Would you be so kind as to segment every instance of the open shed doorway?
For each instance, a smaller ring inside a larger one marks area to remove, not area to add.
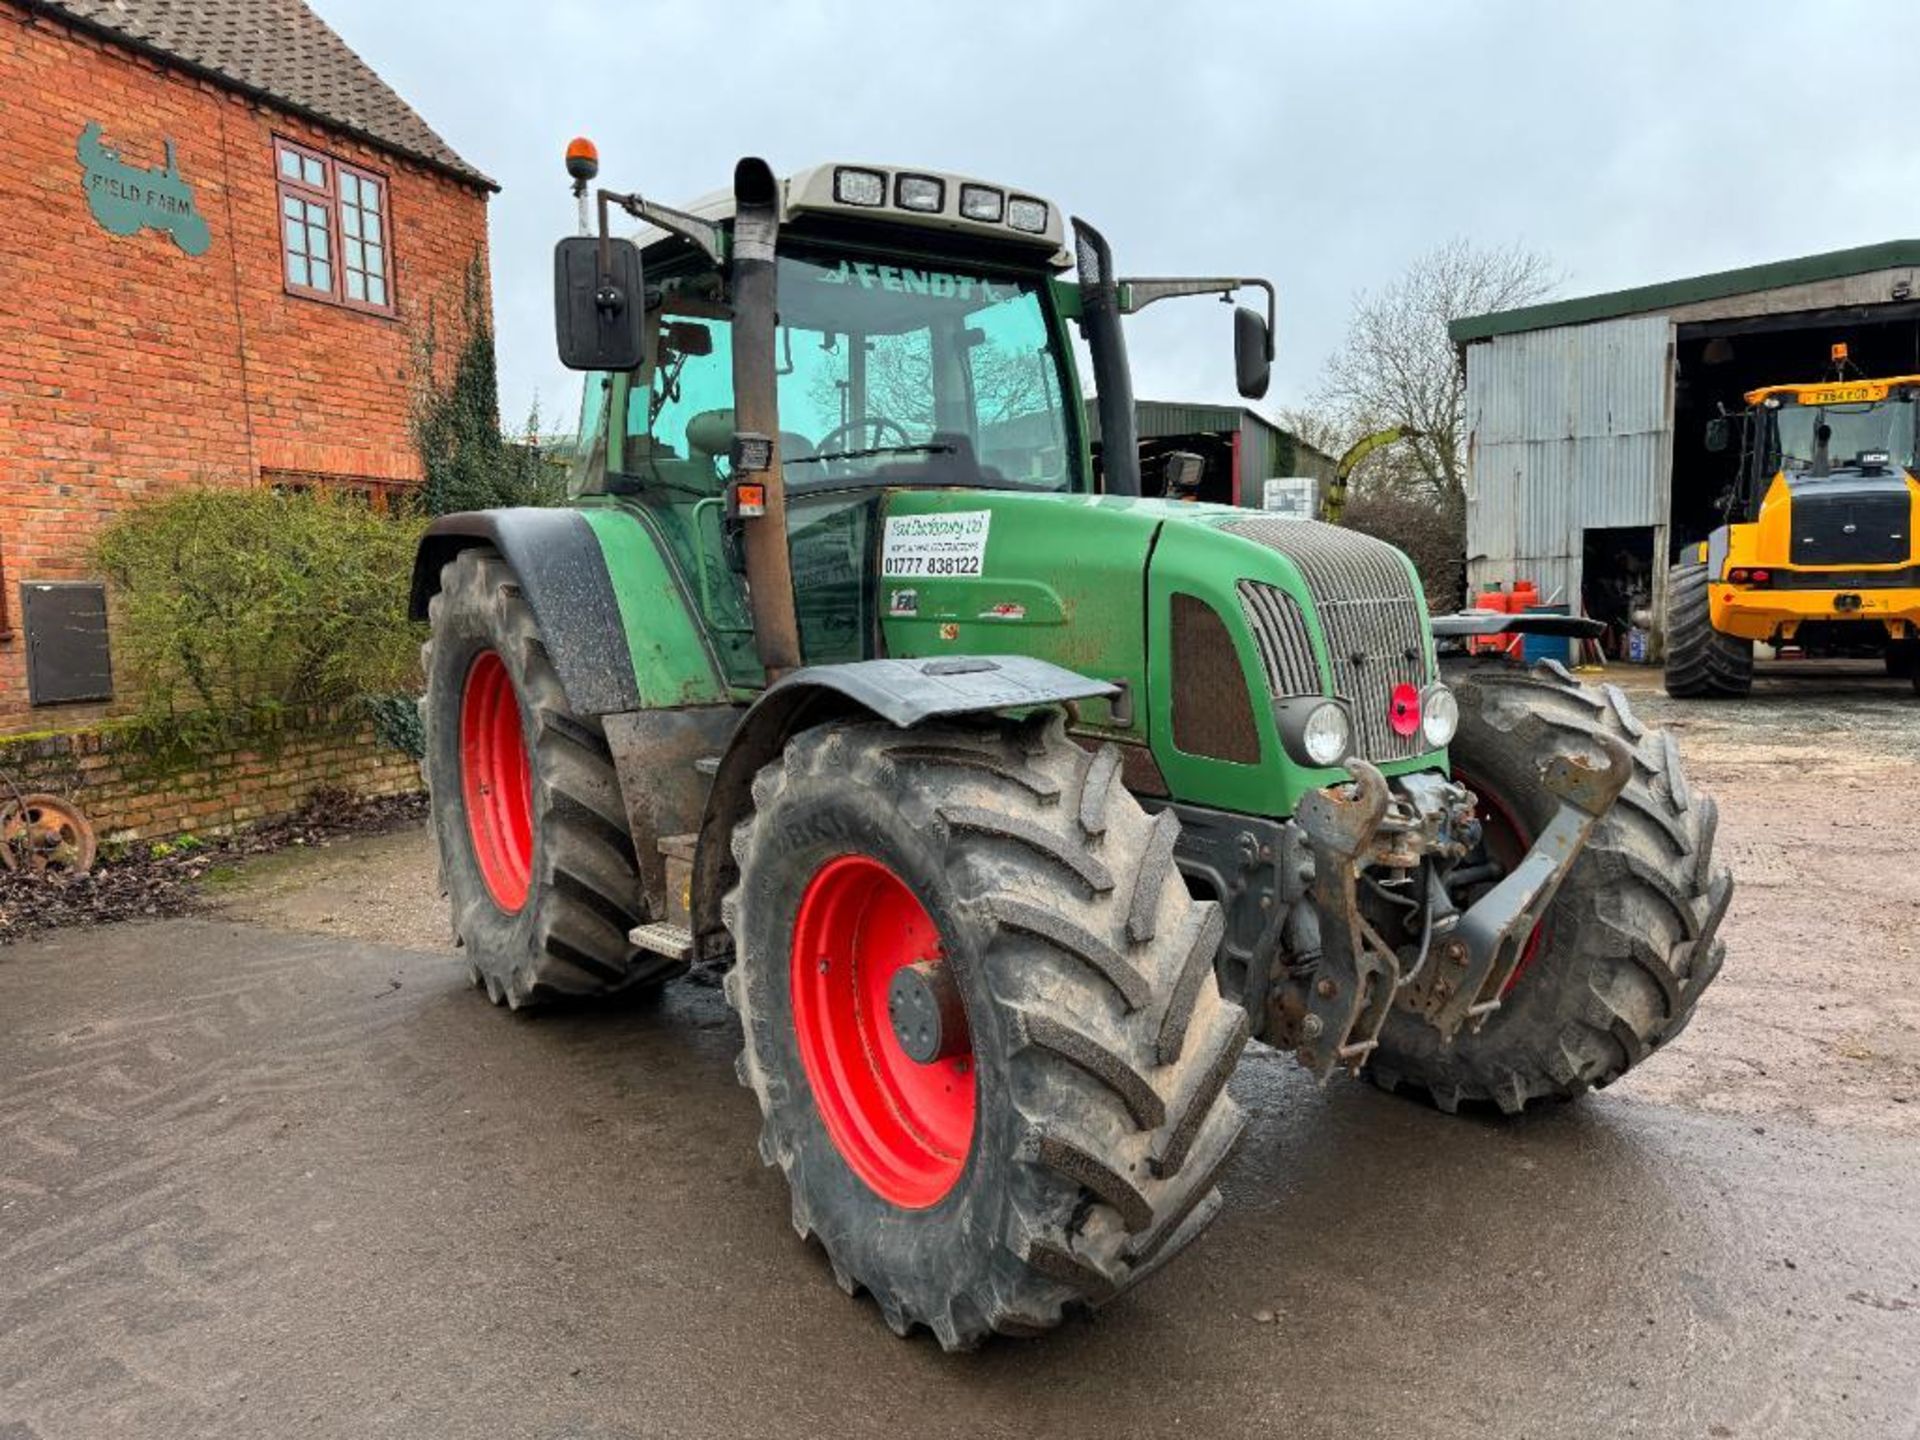
[[[1681,324],[1677,331],[1668,564],[1730,518],[1726,512],[1737,478],[1741,455],[1737,444],[1715,455],[1704,448],[1708,420],[1721,413],[1737,414],[1745,408],[1744,393],[1764,385],[1817,382],[1832,374],[1831,346],[1847,343],[1851,367],[1869,377],[1920,373],[1920,301],[1897,304]]]
[[[1654,627],[1652,621],[1654,601],[1656,528],[1651,526],[1588,528],[1583,533],[1581,614],[1602,621],[1609,627],[1599,643],[1609,659],[1641,662],[1649,658],[1645,640]],[[1640,650],[1635,654],[1634,634],[1640,635]]]
[[[1189,499],[1224,505],[1236,504],[1238,500],[1235,478],[1238,450],[1235,433],[1196,432],[1186,434],[1143,437],[1140,442],[1141,491],[1143,496]],[[1200,456],[1203,466],[1198,488],[1191,493],[1169,496],[1170,457],[1182,453]]]

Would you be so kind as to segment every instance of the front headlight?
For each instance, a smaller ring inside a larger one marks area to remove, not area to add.
[[[1450,689],[1443,684],[1434,684],[1423,697],[1421,708],[1421,724],[1424,737],[1429,747],[1440,748],[1447,746],[1457,733],[1459,721],[1459,709],[1457,700]]]
[[[1294,696],[1274,702],[1276,725],[1286,749],[1296,762],[1319,768],[1328,768],[1340,764],[1352,752],[1353,738],[1351,721],[1342,703],[1319,696]]]
[[[1351,748],[1351,730],[1345,711],[1335,704],[1327,703],[1319,706],[1309,715],[1302,733],[1304,747],[1312,762],[1321,766],[1332,766],[1345,758]]]

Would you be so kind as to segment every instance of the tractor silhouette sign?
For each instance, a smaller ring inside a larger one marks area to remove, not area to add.
[[[124,161],[118,151],[103,139],[101,124],[90,121],[78,137],[77,154],[83,173],[82,184],[95,220],[112,235],[130,236],[147,227],[167,232],[182,252],[198,256],[210,245],[210,228],[196,207],[192,189],[179,173],[173,141],[165,141],[165,165],[155,171]]]

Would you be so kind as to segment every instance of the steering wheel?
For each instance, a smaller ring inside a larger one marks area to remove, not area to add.
[[[897,435],[900,445],[914,444],[910,435],[898,422],[883,416],[870,416],[839,425],[821,437],[814,445],[814,454],[822,456],[830,455],[844,448],[866,448],[859,446],[849,446],[844,442],[870,430],[873,434],[873,445],[880,445],[886,432],[890,431]],[[836,462],[844,468],[846,461]]]

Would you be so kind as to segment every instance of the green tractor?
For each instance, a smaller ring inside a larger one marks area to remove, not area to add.
[[[1244,1121],[1226,1085],[1249,1039],[1289,1051],[1322,1081],[1341,1070],[1456,1107],[1521,1108],[1610,1083],[1680,1031],[1718,968],[1730,879],[1713,865],[1714,804],[1686,783],[1673,741],[1558,666],[1484,668],[1443,681],[1418,576],[1391,546],[1328,525],[1142,498],[1122,316],[1169,296],[1265,293],[1233,317],[1240,392],[1261,397],[1272,357],[1272,287],[1257,279],[1119,279],[1101,234],[1037,195],[934,171],[830,164],[782,179],[748,158],[727,191],[682,211],[600,189],[598,230],[558,243],[555,301],[562,360],[588,377],[572,505],[446,516],[417,555],[412,607],[428,618],[425,768],[454,928],[475,985],[508,1006],[654,990],[691,969],[723,978],[744,1033],[737,1075],[760,1102],[760,1157],[785,1172],[796,1230],[819,1241],[842,1288],[869,1293],[895,1332],[926,1326],[947,1349],[1044,1330],[1131,1287],[1202,1233]],[[1103,476],[1090,459],[1074,333],[1089,354],[1104,443]],[[1578,621],[1451,616],[1441,631]],[[569,152],[585,225],[593,156]],[[645,222],[632,240],[609,234],[610,210]]]

